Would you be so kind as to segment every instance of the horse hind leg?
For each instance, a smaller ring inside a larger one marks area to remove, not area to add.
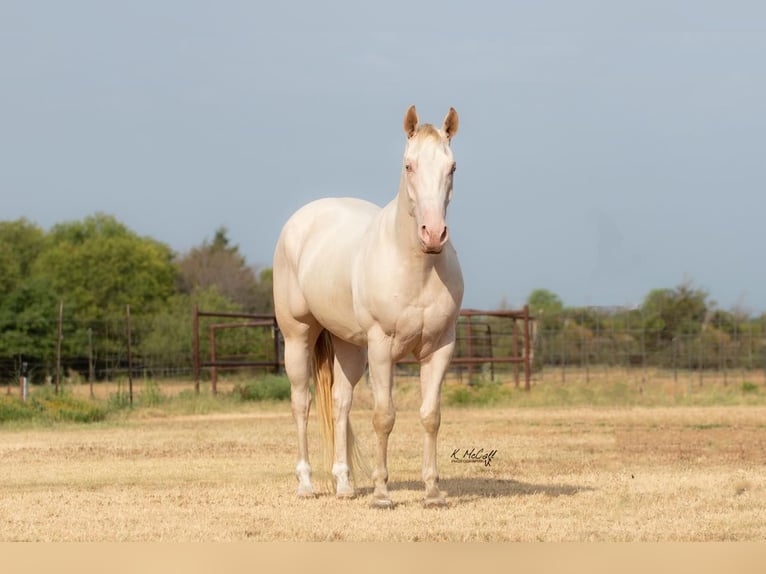
[[[351,498],[355,496],[355,490],[351,478],[353,471],[358,470],[360,465],[364,466],[356,444],[349,420],[349,415],[352,403],[354,387],[363,375],[366,364],[366,350],[346,342],[336,337],[332,337],[334,353],[332,397],[333,399],[334,447],[332,471],[336,484],[336,495],[341,498]]]
[[[309,382],[311,371],[311,350],[313,346],[313,339],[308,332],[301,336],[295,337],[285,337],[285,369],[291,384],[291,403],[293,416],[297,427],[298,449],[298,460],[295,471],[298,482],[297,496],[302,497],[314,497],[315,493],[311,480],[311,467],[309,461],[307,430],[311,397],[309,389]]]

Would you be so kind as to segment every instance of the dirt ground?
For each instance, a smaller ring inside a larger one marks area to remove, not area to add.
[[[364,477],[358,483],[359,497],[342,501],[327,493],[310,500],[296,498],[294,426],[287,404],[252,407],[244,412],[193,416],[152,415],[99,425],[0,430],[0,541],[683,541],[766,541],[766,407],[727,407],[515,409],[443,408],[439,453],[441,484],[448,494],[448,508],[424,509],[421,478],[422,434],[416,409],[400,410],[390,443],[390,485],[395,508],[383,511],[370,508],[371,480]],[[368,459],[372,460],[373,437],[370,410],[354,410],[351,417]],[[316,420],[309,424],[316,471],[320,463]],[[468,462],[472,450],[476,459],[493,452],[490,461]]]

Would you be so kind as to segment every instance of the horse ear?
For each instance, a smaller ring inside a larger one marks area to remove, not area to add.
[[[458,130],[459,121],[457,112],[451,107],[445,118],[442,129],[446,136],[449,141],[454,137]]]
[[[404,130],[407,135],[408,139],[412,137],[415,133],[417,131],[419,119],[414,105],[411,105],[407,111],[404,120]]]

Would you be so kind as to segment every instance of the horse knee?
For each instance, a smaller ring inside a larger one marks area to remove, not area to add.
[[[439,409],[421,409],[420,414],[420,420],[426,432],[430,434],[433,434],[439,431],[441,417]]]
[[[308,385],[293,384],[291,387],[291,404],[293,415],[296,417],[302,418],[306,417],[310,408],[311,396]]]
[[[376,410],[373,417],[373,424],[376,432],[381,433],[390,434],[393,428],[395,420],[395,411],[392,409],[380,410]]]
[[[336,419],[338,419],[343,416],[347,417],[352,405],[352,398],[349,396],[344,395],[340,396],[333,396],[333,413]]]

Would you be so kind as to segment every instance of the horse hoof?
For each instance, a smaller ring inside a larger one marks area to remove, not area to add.
[[[297,496],[300,498],[315,498],[316,494],[314,493],[313,489],[309,488],[298,488],[297,492]]]
[[[355,498],[356,494],[354,490],[350,489],[351,490],[339,490],[336,494],[336,498],[341,499],[351,499]]]
[[[394,505],[390,498],[373,498],[370,504],[370,508],[385,509],[392,509]]]
[[[449,505],[444,497],[438,497],[436,498],[428,498],[424,499],[423,504],[424,508],[443,508]]]

